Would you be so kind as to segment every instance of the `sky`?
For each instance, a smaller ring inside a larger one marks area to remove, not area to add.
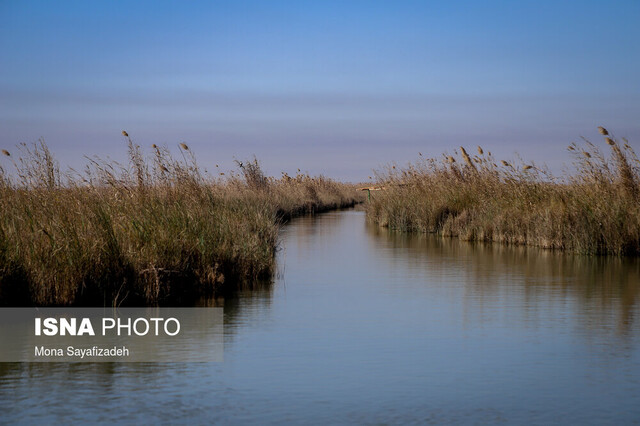
[[[233,160],[257,157],[268,174],[295,173],[296,169],[349,181],[364,181],[386,163],[405,164],[422,154],[436,156],[463,146],[474,149],[477,144],[506,160],[522,157],[560,172],[572,160],[565,147],[583,137],[605,147],[596,126],[606,126],[616,137],[625,137],[640,152],[640,3],[636,1],[233,1],[0,1],[0,148],[14,151],[17,143],[44,139],[62,166],[81,167],[86,154],[125,160],[126,143],[120,132],[126,130],[145,149],[154,143],[176,148],[183,140],[191,147],[203,167],[233,168]]]

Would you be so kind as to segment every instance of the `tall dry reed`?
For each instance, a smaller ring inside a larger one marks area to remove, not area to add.
[[[581,146],[574,143],[568,148],[574,159],[577,173],[559,178],[551,175],[545,168],[526,163],[516,164],[498,160],[478,146],[478,155],[471,157],[464,148],[460,149],[461,162],[453,156],[446,156],[442,159],[422,159],[402,169],[390,167],[377,173],[379,183],[385,186],[387,190],[376,192],[368,206],[367,216],[379,225],[406,231],[433,232],[470,241],[488,241],[527,245],[592,254],[640,255],[640,161],[626,140],[615,141],[606,129],[600,128],[610,152],[608,156],[595,145],[587,141]]]
[[[32,146],[22,144],[15,153],[4,150],[0,167],[0,304],[73,305],[145,305],[183,303],[200,295],[256,282],[272,274],[279,226],[287,218],[301,213],[352,205],[358,196],[352,187],[324,178],[298,174],[294,179],[286,175],[279,179],[265,177],[256,159],[241,165],[240,172],[222,178],[208,176],[202,172],[192,151],[186,143],[179,144],[180,155],[176,158],[164,147],[152,145],[150,157],[123,131],[130,162],[124,165],[91,157],[84,171],[61,173],[58,164],[43,140]]]

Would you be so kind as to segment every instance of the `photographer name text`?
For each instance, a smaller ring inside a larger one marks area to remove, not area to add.
[[[129,350],[126,346],[119,347],[103,348],[96,346],[88,348],[78,348],[71,346],[67,346],[66,348],[54,347],[34,346],[34,357],[70,357],[83,359],[85,358],[108,357],[126,357],[130,356]]]

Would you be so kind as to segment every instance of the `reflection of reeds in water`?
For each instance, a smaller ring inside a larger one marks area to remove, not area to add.
[[[211,177],[201,170],[190,147],[180,142],[180,159],[173,158],[168,149],[154,144],[150,159],[143,154],[141,148],[123,131],[128,146],[129,164],[123,165],[92,158],[83,173],[61,173],[53,156],[42,141],[34,146],[22,145],[18,156],[2,150],[6,157],[4,164],[0,164],[0,303],[49,305],[84,304],[142,304],[175,303],[181,299],[226,288],[240,287],[268,278],[273,269],[279,223],[293,215],[353,204],[358,195],[352,187],[325,178],[299,173],[294,177],[285,174],[279,179],[265,177],[256,159],[241,164],[239,173],[234,172],[224,177]]]
[[[600,128],[611,151],[609,158],[593,144],[587,141],[584,149],[573,143],[569,148],[575,159],[577,170],[575,175],[559,179],[551,175],[547,170],[533,164],[518,165],[503,160],[499,161],[479,147],[477,156],[471,157],[463,147],[460,152],[464,162],[457,162],[454,156],[445,156],[443,161],[423,158],[403,169],[389,168],[377,174],[386,191],[377,191],[368,206],[368,217],[380,225],[405,231],[435,232],[471,241],[490,241],[557,249],[593,254],[640,255],[640,161],[625,139],[621,143],[612,139],[606,129]]]
[[[407,266],[399,265],[402,269],[422,270],[432,279],[455,274],[464,286],[466,297],[473,299],[474,306],[480,306],[484,300],[488,305],[494,302],[499,295],[505,295],[510,300],[502,301],[508,305],[516,302],[535,313],[556,306],[562,306],[568,300],[576,302],[572,309],[578,311],[576,317],[587,327],[605,330],[611,323],[611,317],[616,317],[617,330],[622,334],[632,331],[638,308],[637,303],[640,296],[640,259],[629,257],[583,256],[528,247],[476,242],[463,242],[428,234],[393,232],[371,224],[368,228],[368,233],[374,240],[371,247],[383,249],[390,246],[402,262],[407,262]]]

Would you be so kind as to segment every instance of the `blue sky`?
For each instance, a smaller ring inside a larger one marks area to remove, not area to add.
[[[473,147],[479,144],[503,158],[512,160],[515,153],[558,170],[571,160],[565,146],[582,136],[601,143],[595,127],[603,125],[640,148],[640,1],[378,1],[90,2],[0,1],[0,147],[10,149],[20,141],[32,142],[43,136],[62,164],[78,167],[87,153],[124,159],[126,148],[119,131],[125,128],[142,147],[157,143],[175,146],[183,140],[190,144],[203,166],[232,167],[233,157],[243,159],[255,154],[270,174],[299,169],[349,180],[365,180],[372,169],[391,161],[401,164],[416,158],[418,152],[434,156],[462,145]]]

